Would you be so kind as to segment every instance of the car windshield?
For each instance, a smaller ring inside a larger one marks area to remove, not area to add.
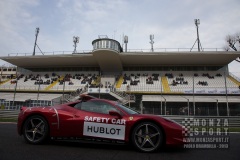
[[[139,114],[139,112],[133,110],[123,105],[118,103],[117,106],[129,114]]]

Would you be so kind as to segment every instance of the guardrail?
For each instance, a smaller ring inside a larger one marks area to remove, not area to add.
[[[20,111],[18,110],[0,110],[0,118],[7,119],[14,118],[12,119],[17,119],[18,115]]]
[[[167,115],[169,116],[161,116],[176,121],[178,123],[183,125],[183,122],[187,119],[191,118],[199,120],[200,124],[201,123],[204,121],[205,124],[205,121],[209,121],[209,119],[214,119],[212,120],[216,123],[218,123],[218,120],[221,120],[220,126],[221,124],[222,126],[222,119],[223,120],[227,119],[228,121],[228,127],[240,127],[240,116],[173,116]]]
[[[161,116],[175,121],[183,125],[183,123],[186,119],[187,117],[188,119],[191,118],[197,119],[201,122],[200,123],[204,120],[205,121],[211,119],[213,119],[216,124],[218,120],[216,119],[224,120],[222,119],[227,119],[228,121],[228,127],[240,127],[240,117],[238,116],[173,116],[167,115],[169,116]],[[19,112],[19,110],[0,110],[0,118],[9,119],[7,118],[12,118],[17,119]]]

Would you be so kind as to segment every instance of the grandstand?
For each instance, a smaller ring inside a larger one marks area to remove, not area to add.
[[[28,54],[11,54],[0,58],[14,66],[9,67],[3,66],[0,69],[0,104],[1,108],[10,109],[18,109],[22,105],[30,106],[45,105],[52,105],[72,100],[80,93],[85,93],[108,98],[116,99],[144,113],[167,115],[204,115],[224,116],[228,115],[233,116],[240,115],[240,80],[235,74],[228,72],[228,64],[235,59],[240,56],[240,52],[224,51],[220,49],[205,49],[201,52],[188,49],[154,49],[154,52],[143,50],[135,51],[129,50],[124,52],[119,42],[115,40],[107,38],[100,38],[92,41],[93,50],[88,52],[75,52],[71,54],[54,54],[37,55],[33,56]]]

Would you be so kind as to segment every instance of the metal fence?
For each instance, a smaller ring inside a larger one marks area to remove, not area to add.
[[[162,116],[164,117],[175,121],[179,123],[180,124],[184,125],[184,124],[186,121],[187,120],[193,119],[198,120],[199,123],[204,123],[208,123],[209,121],[210,120],[216,124],[212,124],[214,125],[218,125],[222,126],[223,125],[222,120],[227,120],[227,127],[240,127],[240,117],[238,116]],[[209,124],[205,124],[207,125]],[[218,123],[220,124],[217,124]]]
[[[74,53],[73,51],[61,51],[43,52],[36,52],[36,55],[51,55],[68,54],[87,54],[92,52],[92,50],[78,50]],[[198,49],[196,48],[154,48],[154,52],[198,52]],[[33,54],[31,53],[10,53],[7,55],[12,57],[16,56],[30,56]],[[128,49],[127,52],[152,52],[152,50],[150,49]],[[223,48],[203,48],[202,51],[218,51],[216,52],[227,51]]]
[[[240,116],[240,98],[239,101],[237,102],[217,102],[219,101],[213,102],[203,102],[204,100],[201,102],[190,102],[186,100],[185,102],[170,102],[166,101],[158,102],[142,102],[141,106],[140,110],[141,109],[142,113],[149,114],[153,114],[169,116],[171,115],[176,116]]]

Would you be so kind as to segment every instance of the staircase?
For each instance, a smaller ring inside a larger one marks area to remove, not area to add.
[[[1,85],[10,81],[12,79],[6,79],[8,80],[1,81],[0,84]]]
[[[99,76],[96,77],[98,78],[91,83],[94,85],[99,85],[100,81],[101,81],[101,77]]]
[[[240,86],[240,82],[236,80],[236,79],[231,76],[228,76],[229,79],[234,83],[239,86]]]
[[[78,90],[74,91],[69,94],[65,94],[65,95],[61,97],[61,103],[72,102],[73,102],[80,98],[80,95],[85,93],[87,91],[85,90]]]
[[[59,82],[59,80],[63,80],[64,78],[64,76],[62,76],[59,78],[47,87],[43,90],[49,91],[47,90],[49,90]]]
[[[116,98],[116,100],[117,98],[119,102],[123,104],[126,104],[130,102],[135,102],[135,96],[134,95],[124,94],[124,96],[122,92],[110,92],[109,94]]]
[[[171,92],[170,89],[168,82],[167,77],[163,76],[165,77],[161,77],[161,79],[163,87],[163,92],[166,93],[170,93]]]
[[[123,82],[123,76],[120,76],[120,77],[116,84],[116,88],[120,88]]]

